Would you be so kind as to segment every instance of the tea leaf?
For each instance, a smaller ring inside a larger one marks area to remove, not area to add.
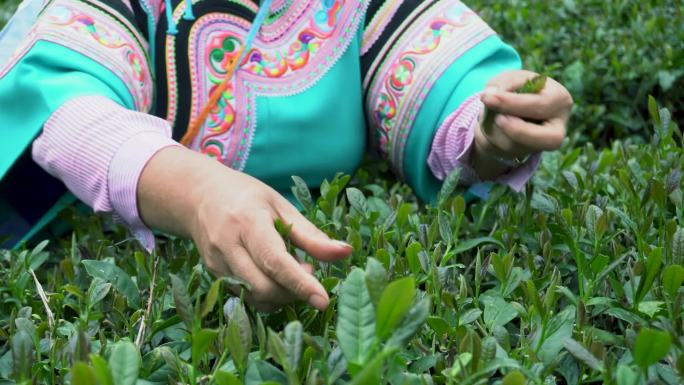
[[[525,376],[519,371],[515,370],[510,372],[505,376],[504,377],[502,381],[502,385],[525,385],[526,381]]]
[[[82,385],[98,385],[98,382],[93,371],[94,370],[82,361],[76,361],[71,371],[71,375],[72,383]]]
[[[133,343],[126,341],[121,341],[115,345],[109,358],[108,365],[113,375],[113,379],[114,385],[134,385],[137,381],[141,364],[141,360],[139,351]]]
[[[415,280],[411,277],[406,277],[390,283],[383,292],[376,311],[376,334],[379,339],[384,340],[395,328],[410,308],[415,294]]]
[[[655,279],[659,273],[662,261],[662,248],[654,248],[649,255],[648,260],[647,258],[646,272],[645,276],[641,279],[639,284],[634,301],[637,305],[643,299],[651,288]]]
[[[287,378],[283,372],[267,362],[260,360],[250,361],[250,364],[247,369],[244,382],[245,385],[261,385],[266,382],[270,382],[284,385],[288,385]]]
[[[297,176],[292,176],[291,178],[295,184],[292,188],[293,194],[297,200],[304,208],[307,212],[312,210],[314,203],[309,189],[305,181],[301,177]]]
[[[377,307],[385,287],[387,286],[388,278],[387,272],[382,264],[374,258],[368,258],[365,271],[365,280],[371,300],[374,306]]]
[[[95,278],[100,278],[112,284],[117,291],[124,295],[130,307],[135,308],[140,307],[140,299],[139,290],[137,286],[132,280],[128,274],[114,264],[96,260],[83,260],[82,262],[86,269],[89,275]]]
[[[599,372],[603,372],[604,368],[602,363],[590,352],[582,345],[573,339],[571,338],[565,339],[564,348],[569,352],[578,360],[590,368]]]
[[[217,301],[220,287],[224,281],[222,279],[218,279],[213,282],[209,290],[208,291],[202,306],[201,315],[202,318],[206,317],[213,309]]]
[[[192,337],[192,359],[195,364],[199,363],[203,357],[210,348],[219,333],[215,330],[207,329],[202,329],[196,333]]]
[[[387,342],[387,346],[403,347],[414,334],[417,333],[420,328],[425,322],[430,311],[430,300],[427,298],[422,298],[413,306],[410,309],[402,321],[392,334],[390,338]]]
[[[634,360],[641,368],[646,368],[654,364],[666,356],[669,350],[671,343],[671,337],[667,332],[646,328],[642,328],[638,335],[634,344],[634,349],[633,354]]]
[[[370,354],[370,350],[374,343],[375,337],[375,314],[365,282],[363,271],[357,268],[353,270],[343,282],[340,289],[338,307],[337,335],[340,347],[348,363],[363,365]]]
[[[289,370],[294,371],[298,368],[302,353],[303,328],[301,323],[298,321],[292,321],[284,328],[284,342],[287,355],[286,368],[289,368]]]
[[[496,326],[504,326],[519,315],[513,306],[500,297],[483,297],[484,311],[484,316],[483,316],[485,324],[489,330],[493,330]]]
[[[680,265],[670,265],[665,268],[662,273],[662,284],[665,291],[670,297],[674,297],[677,292],[684,282],[684,268]]]
[[[184,283],[174,274],[170,274],[174,303],[178,314],[181,319],[189,330],[192,330],[194,322],[194,309],[191,303]]]

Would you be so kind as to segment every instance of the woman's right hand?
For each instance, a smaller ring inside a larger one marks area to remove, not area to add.
[[[190,236],[195,242],[208,269],[218,276],[229,274],[240,278],[250,284],[252,289],[246,296],[247,300],[260,310],[271,311],[299,299],[321,310],[327,307],[329,298],[324,288],[312,274],[312,265],[300,262],[288,252],[284,242],[273,224],[277,218],[293,226],[289,237],[295,245],[320,261],[335,261],[348,256],[353,249],[345,243],[330,239],[310,222],[291,204],[273,189],[251,176],[231,169],[210,158],[181,147],[169,147],[160,151],[149,161],[140,178],[138,189],[139,214],[147,225],[181,236]]]

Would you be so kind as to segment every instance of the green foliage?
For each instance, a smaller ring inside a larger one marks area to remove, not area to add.
[[[675,121],[684,122],[684,69],[684,23],[672,22],[684,19],[684,8],[681,1],[661,0],[636,1],[632,0],[574,0],[552,1],[520,0],[505,1],[491,0],[471,0],[464,2],[480,14],[502,38],[520,52],[525,68],[544,73],[558,80],[569,89],[576,103],[571,123],[571,135],[580,134],[579,140],[607,145],[611,139],[637,136],[647,139],[643,129],[649,122],[649,113],[643,102],[649,94],[654,95],[670,109],[676,111]]]
[[[678,128],[654,102],[651,142],[643,146],[620,140],[601,152],[591,145],[546,155],[531,187],[518,194],[497,185],[486,199],[467,204],[447,185],[436,208],[419,204],[404,185],[392,184],[361,170],[354,179],[340,175],[322,184],[319,197],[299,187],[299,195],[310,206],[305,215],[331,237],[355,244],[354,254],[346,261],[321,264],[298,250],[297,254],[316,267],[315,272],[331,296],[331,307],[322,313],[300,302],[272,314],[259,313],[229,293],[228,286],[251,289],[233,277],[213,279],[202,264],[196,249],[189,241],[160,238],[157,255],[146,256],[125,233],[102,218],[75,216],[76,230],[71,238],[0,254],[0,281],[14,283],[0,288],[0,366],[0,378],[15,382],[119,384],[144,381],[151,383],[281,384],[411,384],[550,383],[679,384],[684,378],[684,339],[682,240],[682,170],[684,152],[677,137]],[[285,237],[291,228],[282,223],[276,225]],[[36,267],[37,283],[31,276]]]

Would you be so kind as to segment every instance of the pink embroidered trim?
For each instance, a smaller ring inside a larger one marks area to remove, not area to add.
[[[101,64],[122,80],[129,90],[134,101],[136,110],[147,113],[150,109],[152,97],[152,85],[146,53],[147,47],[141,45],[144,41],[137,33],[131,34],[130,31],[137,31],[122,17],[116,19],[85,2],[69,0],[57,0],[48,5],[25,41],[0,76],[4,76],[35,43],[40,40],[51,42],[65,46]],[[102,3],[97,5],[114,14],[117,13]]]
[[[418,18],[391,50],[384,61],[377,69],[378,75],[369,86],[370,90],[367,102],[368,119],[375,129],[379,149],[382,155],[390,160],[399,176],[404,177],[403,162],[404,148],[416,117],[429,91],[445,70],[457,60],[463,53],[494,33],[478,16],[459,1],[452,0],[439,2]]]
[[[400,7],[404,0],[386,0],[363,32],[362,42],[361,55],[365,55],[377,41],[384,31],[387,26],[394,16],[398,8]]]
[[[232,83],[190,147],[219,159],[231,168],[241,170],[245,167],[256,125],[255,96],[260,95],[272,95],[281,96],[297,94],[313,86],[342,56],[355,36],[368,4],[368,0],[336,0],[330,1],[314,0],[306,11],[303,18],[278,40],[269,43],[258,36]],[[223,77],[227,61],[235,56],[250,25],[238,17],[217,13],[209,13],[198,18],[192,26],[189,36],[190,73],[192,88],[191,116],[196,116],[214,88]],[[170,123],[175,121],[177,88],[173,50],[176,36],[168,35],[166,42],[166,55],[169,66],[168,77],[169,101],[168,107]],[[174,12],[174,17],[181,18],[185,7],[180,3]]]

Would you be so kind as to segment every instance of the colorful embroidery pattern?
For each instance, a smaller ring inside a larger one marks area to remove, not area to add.
[[[191,147],[218,159],[233,169],[244,170],[256,124],[255,96],[260,95],[286,96],[299,93],[314,85],[342,55],[354,37],[365,11],[367,0],[313,0],[297,2],[283,11],[283,15],[295,15],[284,33],[279,33],[284,27],[273,24],[259,36],[217,106],[205,123]],[[237,55],[250,24],[240,18],[220,13],[208,13],[197,18],[191,29],[189,36],[190,73],[192,88],[191,116],[196,117],[214,88],[218,86],[225,75],[226,64]],[[177,107],[171,105],[177,86],[175,76],[169,75],[169,111],[173,112]],[[171,64],[175,59],[168,47],[175,45],[174,36],[167,36],[167,63]],[[184,6],[182,2],[174,11],[174,19],[182,17]],[[271,31],[278,31],[280,38],[272,41],[268,35]],[[294,9],[308,3],[308,7],[302,10]],[[279,4],[282,8],[288,4]]]
[[[120,78],[126,85],[134,101],[136,110],[147,113],[151,107],[152,93],[152,83],[144,47],[140,45],[141,37],[130,33],[135,30],[123,17],[114,19],[116,12],[99,3],[99,7],[112,12],[106,13],[97,9],[86,2],[69,0],[58,0],[51,3],[45,10],[21,48],[14,57],[11,64],[2,72],[8,71],[38,40],[47,41],[66,46],[101,64]]]
[[[404,148],[417,114],[431,87],[450,65],[467,50],[494,33],[478,16],[459,1],[443,1],[434,6],[414,22],[412,26],[395,45],[385,60],[376,70],[378,74],[370,86],[367,101],[368,120],[374,127],[376,144],[383,156],[391,161],[398,175],[403,176],[403,164]]]

